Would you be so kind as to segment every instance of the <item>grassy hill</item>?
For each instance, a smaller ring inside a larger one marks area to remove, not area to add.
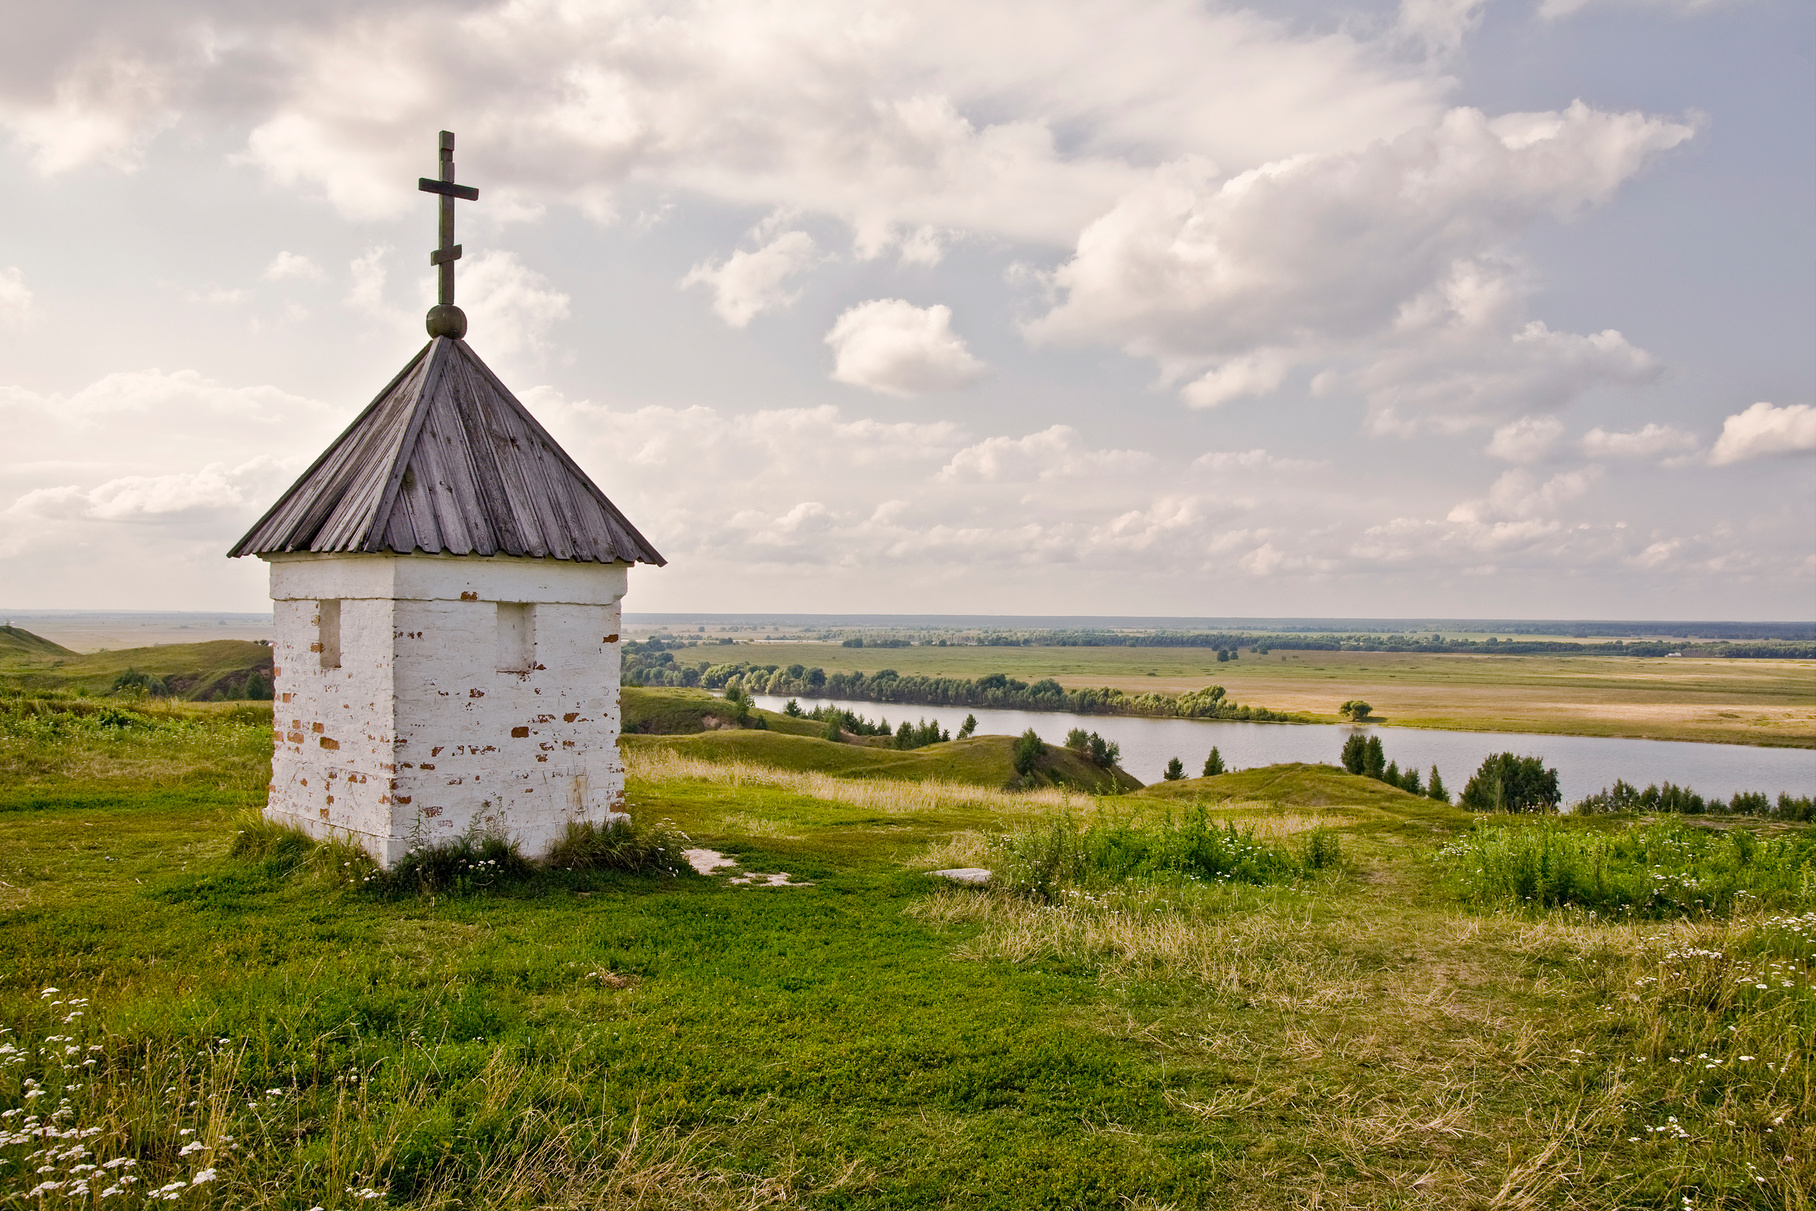
[[[1353,775],[1334,765],[1311,763],[1286,763],[1205,777],[1152,784],[1139,791],[1139,798],[1176,802],[1203,802],[1208,804],[1225,801],[1265,802],[1305,807],[1350,806],[1376,807],[1388,810],[1429,809],[1458,814],[1456,809],[1365,776]]]
[[[661,747],[709,761],[739,760],[783,769],[821,772],[843,777],[920,781],[930,779],[1002,788],[1018,781],[1013,763],[1014,737],[982,736],[905,751],[845,743],[769,731],[741,730],[708,732],[690,736],[625,736],[625,747]],[[1062,786],[1095,793],[1114,793],[1137,789],[1142,784],[1122,770],[1103,771],[1065,748],[1049,745],[1029,778],[1018,783],[1024,787]]]
[[[32,660],[75,657],[76,653],[53,642],[16,626],[8,624],[0,627],[0,663],[16,659]]]
[[[704,690],[674,688],[651,689],[626,686],[621,691],[622,731],[626,734],[679,735],[738,728],[732,708],[724,699]],[[777,712],[754,709],[749,714],[762,718],[768,730],[802,736],[820,736],[825,726],[817,721],[793,718]]]
[[[65,695],[98,695],[114,693],[123,674],[142,674],[138,688],[124,687],[119,691],[136,695],[147,693],[200,701],[269,697],[272,678],[272,650],[267,646],[243,640],[218,640],[189,644],[172,644],[79,654],[15,626],[0,627],[0,685],[29,693]]]

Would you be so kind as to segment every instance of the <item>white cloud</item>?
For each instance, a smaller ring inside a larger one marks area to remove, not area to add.
[[[1539,460],[1548,454],[1564,432],[1562,423],[1554,417],[1537,417],[1527,416],[1496,429],[1486,452],[1492,457],[1510,462],[1527,463]]]
[[[1486,0],[1401,0],[1396,27],[1401,35],[1422,45],[1428,53],[1440,55],[1453,53],[1459,49],[1466,35],[1479,26]]]
[[[549,329],[570,315],[570,296],[554,288],[544,275],[522,264],[513,252],[494,249],[478,256],[460,273],[458,299],[469,318],[468,339],[490,356],[508,357],[521,352],[541,353],[547,349]]]
[[[42,393],[0,386],[0,430],[9,436],[0,453],[0,582],[43,593],[45,583],[59,585],[69,606],[104,600],[126,583],[131,608],[155,608],[187,593],[216,591],[233,600],[235,575],[223,557],[226,549],[348,421],[353,407],[336,408],[267,386],[228,386],[191,371],[145,370],[110,374],[72,393]]]
[[[351,282],[346,298],[348,305],[371,316],[396,320],[400,314],[387,304],[384,298],[388,275],[388,259],[393,251],[390,247],[380,246],[371,248],[350,263],[349,272]]]
[[[290,279],[320,280],[326,275],[308,256],[280,250],[263,273],[264,280],[279,281]]]
[[[1778,407],[1766,402],[1757,402],[1742,412],[1726,417],[1722,431],[1709,454],[1710,463],[1718,466],[1764,456],[1816,451],[1816,407],[1801,404]]]
[[[900,299],[877,299],[855,305],[840,315],[824,339],[835,351],[834,380],[895,395],[912,395],[958,388],[980,379],[988,369],[969,352],[963,339],[951,330],[951,308],[938,304],[923,309]]]
[[[798,299],[800,292],[787,290],[786,283],[814,265],[817,251],[813,239],[804,232],[792,231],[783,233],[756,251],[736,251],[722,263],[713,262],[696,265],[682,281],[683,287],[703,283],[713,291],[713,310],[732,327],[743,328],[760,312],[788,306]]]
[[[1241,452],[1207,452],[1192,462],[1192,468],[1224,473],[1242,471],[1295,472],[1320,469],[1330,465],[1326,460],[1302,460],[1274,456],[1264,449],[1257,448]]]
[[[137,170],[146,142],[178,119],[170,98],[176,67],[168,62],[160,63],[111,47],[96,47],[68,64],[33,98],[0,99],[0,122],[29,153],[33,167],[42,175],[54,175],[97,161],[124,173]]]
[[[32,317],[34,306],[34,297],[25,280],[23,273],[16,266],[0,270],[0,329],[23,329]]]
[[[1155,162],[1195,151],[1235,165],[1359,145],[1430,118],[1449,85],[1438,70],[1394,54],[1400,35],[1304,31],[1256,12],[1162,0],[1005,0],[986,6],[943,0],[905,6],[874,0],[810,0],[772,6],[481,0],[451,11],[444,7],[216,6],[205,23],[71,17],[60,47],[9,82],[4,119],[60,167],[108,157],[124,163],[175,110],[254,123],[245,158],[282,184],[313,186],[351,217],[397,216],[419,199],[409,186],[428,158],[420,135],[459,114],[462,172],[494,193],[569,203],[608,218],[625,183],[684,189],[746,206],[793,206],[842,219],[873,249],[899,238],[910,261],[932,254],[923,230],[981,232],[1064,245]],[[1408,21],[1423,31],[1456,23],[1436,0]],[[118,55],[107,31],[126,27],[135,55]],[[96,78],[99,62],[120,77]]]
[[[1106,342],[1157,361],[1168,378],[1209,363],[1220,367],[1194,388],[1204,403],[1277,383],[1282,360],[1364,359],[1354,379],[1380,411],[1408,407],[1466,415],[1529,407],[1603,378],[1630,381],[1656,372],[1651,360],[1613,331],[1585,337],[1556,332],[1520,314],[1528,288],[1501,248],[1543,217],[1568,218],[1604,202],[1651,158],[1692,136],[1691,126],[1632,113],[1603,113],[1578,103],[1563,112],[1488,116],[1472,109],[1454,109],[1439,122],[1354,151],[1299,155],[1226,178],[1200,159],[1170,163],[1082,233],[1073,257],[1052,276],[1061,301],[1027,329],[1035,341]]]
[[[199,511],[231,510],[247,504],[243,481],[263,482],[272,460],[263,460],[232,470],[213,463],[196,471],[154,476],[132,475],[109,480],[86,490],[74,484],[38,489],[23,494],[1,514],[14,522],[29,518],[53,520],[131,521]]]
[[[188,301],[213,306],[236,306],[246,301],[250,293],[243,288],[209,287],[203,289],[186,291],[185,296]]]
[[[1598,427],[1585,434],[1581,440],[1582,452],[1591,458],[1624,459],[1644,459],[1667,455],[1685,453],[1700,444],[1695,436],[1667,425],[1649,423],[1640,429],[1629,432],[1610,432]]]
[[[1694,15],[1747,2],[1749,0],[1541,0],[1537,12],[1541,18],[1554,20],[1574,15],[1587,8],[1623,8],[1660,11],[1682,16]]]
[[[1129,450],[1092,451],[1083,446],[1076,431],[1065,425],[1057,425],[1018,439],[1001,436],[989,438],[959,450],[940,471],[942,478],[987,482],[1026,482],[1132,471],[1153,464],[1153,455]]]
[[[1291,366],[1291,359],[1274,350],[1262,349],[1253,353],[1233,358],[1208,372],[1181,390],[1182,397],[1193,407],[1210,408],[1236,398],[1269,394],[1280,386]]]

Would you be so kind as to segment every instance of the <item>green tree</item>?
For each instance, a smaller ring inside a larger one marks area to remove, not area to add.
[[[1557,770],[1545,768],[1543,758],[1518,756],[1511,753],[1499,753],[1488,757],[1466,785],[1459,801],[1459,806],[1472,811],[1546,812],[1556,811],[1561,801]]]
[[[965,739],[974,734],[978,726],[978,722],[974,714],[968,713],[958,734],[958,739]]]
[[[1089,754],[1090,748],[1090,734],[1081,728],[1073,728],[1068,732],[1065,742],[1065,746],[1083,755]]]
[[[1348,773],[1362,776],[1366,771],[1367,737],[1360,733],[1353,733],[1345,739],[1341,754],[1341,764]]]
[[[1402,789],[1413,795],[1423,795],[1423,788],[1419,773],[1415,767],[1409,765],[1401,774],[1398,784]]]
[[[797,718],[802,717],[803,711],[796,699],[790,698],[785,705],[784,710],[784,714],[793,718]]]
[[[1030,728],[1016,740],[1013,752],[1013,764],[1017,773],[1025,777],[1031,773],[1040,757],[1044,754],[1046,746],[1034,729]]]
[[[1120,759],[1120,748],[1118,743],[1108,741],[1093,731],[1090,736],[1090,758],[1095,765],[1106,770],[1115,767]]]
[[[1379,737],[1371,735],[1367,738],[1365,752],[1364,773],[1368,776],[1381,781],[1384,777],[1386,764],[1383,746]]]
[[[1225,772],[1225,765],[1218,748],[1214,746],[1208,756],[1203,768],[1203,776],[1208,777],[1219,775]]]
[[[1340,705],[1339,710],[1340,717],[1358,722],[1368,719],[1372,713],[1372,706],[1363,700],[1348,700]]]
[[[1451,799],[1434,762],[1431,768],[1427,782],[1426,795],[1433,800],[1448,804]]]
[[[1169,759],[1163,774],[1163,778],[1168,781],[1182,780],[1185,776],[1185,772],[1182,760],[1176,756]]]
[[[823,735],[824,739],[835,742],[842,742],[842,719],[837,713],[827,715],[825,729]]]

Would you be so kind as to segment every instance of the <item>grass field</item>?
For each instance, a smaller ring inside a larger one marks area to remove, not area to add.
[[[1816,1183],[1815,946],[1810,888],[1708,918],[1611,922],[1578,911],[1470,906],[1451,888],[1439,851],[1472,833],[1462,813],[1323,766],[1272,767],[1099,799],[1061,787],[1014,794],[961,777],[906,781],[824,768],[866,750],[777,733],[714,731],[628,742],[629,804],[640,820],[665,819],[754,872],[788,872],[799,887],[752,889],[714,878],[555,871],[463,898],[376,895],[322,867],[229,857],[237,827],[262,800],[269,736],[255,708],[169,708],[125,726],[93,713],[54,725],[19,710],[0,717],[0,1207],[140,1206],[296,1208],[1196,1207],[1807,1208]],[[1265,843],[1294,847],[1316,829],[1340,838],[1341,864],[1257,887],[1168,880],[1078,885],[1056,903],[941,885],[923,871],[1000,854],[1001,837],[1073,821],[1149,827],[1200,809]],[[1601,817],[1571,827],[1612,838],[1631,824]]]
[[[77,653],[20,628],[4,626],[0,628],[0,685],[32,692],[65,695],[99,695],[109,693],[120,675],[130,670],[164,681],[169,695],[197,700],[246,698],[249,680],[262,687],[262,697],[269,698],[272,675],[271,647],[239,639],[217,639],[194,643],[171,643],[109,651]]]
[[[1357,697],[1369,702],[1383,722],[1420,727],[1598,735],[1816,747],[1816,661],[1322,652],[1243,653],[1236,661],[1217,662],[1214,651],[1182,648],[974,647],[845,648],[836,644],[766,643],[700,650],[700,658],[825,667],[828,672],[894,668],[900,673],[971,677],[1000,671],[1029,681],[1051,676],[1066,687],[1109,686],[1129,692],[1160,690],[1178,692],[1220,683],[1239,701],[1336,721],[1338,704]]]

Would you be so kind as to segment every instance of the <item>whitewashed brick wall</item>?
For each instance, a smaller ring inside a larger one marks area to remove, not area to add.
[[[508,834],[532,857],[543,857],[572,820],[604,821],[623,808],[623,769],[619,754],[620,608],[628,567],[506,557],[358,555],[269,555],[275,615],[275,749],[267,816],[315,835],[355,840],[388,867],[413,843],[449,840],[471,827]],[[518,664],[517,617],[506,617],[506,643],[500,641],[500,603],[531,606],[533,665],[523,669],[499,667]],[[320,625],[323,601],[340,602],[340,665],[322,668]]]

